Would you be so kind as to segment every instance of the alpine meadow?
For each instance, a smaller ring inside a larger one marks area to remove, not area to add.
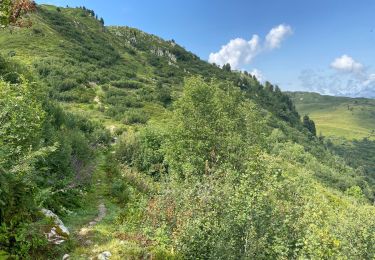
[[[60,6],[26,0],[0,0],[0,259],[304,259],[375,259],[375,100],[368,94],[327,96],[313,93],[317,89],[300,89],[292,92],[284,86],[265,77],[245,68],[255,59],[269,59],[280,54],[282,37],[298,38],[298,30],[284,23],[274,28],[263,38],[256,35],[249,41],[238,38],[232,40],[217,53],[211,53],[208,61],[187,50],[175,40],[168,40],[129,26],[106,26],[107,17],[101,18],[101,10],[90,10],[88,0],[86,6],[68,7],[65,1],[56,1]],[[353,59],[349,70],[344,71],[350,58],[345,55],[331,64],[331,69],[342,69],[336,78],[346,72],[364,88],[355,93],[371,93],[371,70]],[[106,6],[100,1],[93,1],[103,6],[103,10],[120,8],[121,1]],[[146,12],[141,18],[151,24]],[[194,14],[187,13],[193,21]]]

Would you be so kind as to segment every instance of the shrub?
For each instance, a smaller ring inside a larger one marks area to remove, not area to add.
[[[143,84],[133,80],[120,80],[118,81],[113,81],[112,80],[111,85],[118,88],[126,88],[135,89],[142,88]]]
[[[92,134],[92,138],[95,144],[106,145],[108,145],[111,141],[112,139],[110,131],[104,128],[96,128]]]
[[[147,173],[158,180],[162,173],[166,173],[166,165],[164,165],[164,153],[162,150],[162,144],[165,139],[165,135],[164,130],[159,128],[149,126],[140,132],[139,137],[139,148],[138,152],[133,157],[133,161],[138,170]]]
[[[124,122],[126,124],[143,124],[147,122],[149,118],[143,111],[139,110],[130,110],[125,113],[125,117]]]
[[[34,33],[32,34],[39,35],[44,35],[43,32],[44,31],[40,28],[33,27],[32,32]]]
[[[123,133],[123,134],[119,139],[118,143],[116,147],[116,154],[115,152],[116,159],[120,161],[121,163],[130,165],[134,165],[134,161],[137,157],[139,153],[140,148],[139,135],[134,133],[133,131],[128,131],[130,132]]]
[[[78,85],[78,84],[75,80],[71,79],[66,79],[64,80],[59,84],[58,89],[63,92],[66,91],[70,90],[77,87]]]
[[[119,204],[125,204],[129,201],[130,197],[130,194],[128,189],[127,186],[123,180],[119,179],[115,179],[112,184],[110,190],[112,198],[113,196]]]

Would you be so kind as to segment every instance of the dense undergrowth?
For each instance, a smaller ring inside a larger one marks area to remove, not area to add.
[[[136,136],[126,135],[118,146],[116,154],[119,161],[128,164],[158,180],[160,187],[159,192],[150,198],[147,209],[143,213],[142,222],[146,221],[154,231],[151,241],[176,253],[175,257],[190,259],[244,259],[345,258],[370,259],[374,253],[374,208],[369,205],[360,185],[366,182],[339,158],[329,154],[319,157],[307,151],[304,146],[291,141],[290,133],[268,127],[270,119],[265,115],[235,87],[205,82],[199,79],[193,79],[186,82],[183,97],[176,103],[170,119],[162,123],[152,122]]]
[[[37,257],[40,252],[53,254],[43,234],[49,227],[39,212],[40,208],[45,207],[54,211],[59,214],[66,214],[69,210],[81,206],[78,199],[80,192],[90,186],[90,177],[95,164],[94,158],[98,150],[109,143],[110,139],[109,132],[99,125],[95,124],[84,118],[63,111],[58,104],[47,98],[45,89],[31,78],[26,78],[13,69],[14,65],[3,59],[0,64],[1,71],[4,76],[0,83],[0,103],[1,107],[0,120],[0,167],[1,173],[0,192],[1,196],[0,221],[1,230],[0,241],[0,249],[7,252],[11,255],[15,254],[23,257],[30,256]],[[11,79],[7,77],[11,71],[13,75]]]

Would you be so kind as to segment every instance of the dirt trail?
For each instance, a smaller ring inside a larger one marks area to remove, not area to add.
[[[100,203],[98,206],[98,214],[96,218],[92,221],[89,222],[87,226],[81,228],[79,232],[78,233],[78,239],[82,244],[86,245],[90,245],[92,242],[93,241],[89,240],[90,236],[90,231],[92,231],[92,228],[105,217],[107,213],[107,209],[104,203]]]
[[[98,210],[99,212],[97,217],[96,217],[93,222],[92,220],[89,224],[90,228],[91,227],[97,224],[97,222],[100,222],[106,215],[107,209],[104,204],[105,203],[101,203],[100,205],[99,203]]]

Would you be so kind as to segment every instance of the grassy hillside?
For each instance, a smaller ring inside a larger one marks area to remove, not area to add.
[[[291,99],[277,87],[268,82],[262,84],[254,77],[244,72],[235,72],[209,64],[175,43],[128,27],[105,27],[92,11],[85,8],[60,8],[44,5],[31,15],[32,27],[0,30],[0,258],[59,259],[68,252],[72,259],[90,259],[110,250],[113,259],[369,259],[375,258],[375,184],[356,163],[350,166],[340,157],[332,153],[327,144],[304,127]],[[59,215],[70,229],[72,234],[67,235],[56,229],[57,234],[65,241],[61,244],[54,244],[46,239],[46,234],[55,224],[39,212],[46,207]]]
[[[318,133],[320,132],[325,136],[331,136],[344,137],[350,139],[375,138],[375,99],[355,98],[337,97],[320,95],[316,93],[298,92],[294,93],[290,93],[291,98],[295,104],[298,111],[301,115],[307,114],[313,119],[316,124]]]
[[[178,98],[185,77],[197,75],[207,78],[216,78],[224,82],[229,81],[248,90],[248,96],[267,109],[273,111],[275,115],[294,124],[299,121],[298,115],[290,103],[285,103],[283,99],[289,99],[280,92],[275,93],[262,87],[257,80],[247,74],[228,72],[201,60],[195,55],[187,51],[172,40],[167,41],[160,38],[129,27],[104,27],[93,15],[89,10],[69,8],[57,8],[53,6],[39,6],[37,12],[31,17],[33,28],[16,29],[12,31],[3,30],[0,34],[0,53],[4,56],[26,65],[45,83],[50,87],[51,96],[63,104],[67,103],[66,108],[86,114],[92,115],[109,125],[143,123],[153,116],[162,113],[164,109],[170,105],[172,101]]]

